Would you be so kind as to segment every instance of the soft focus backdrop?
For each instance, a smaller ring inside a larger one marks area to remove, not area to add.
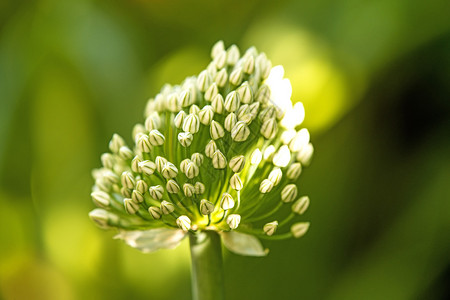
[[[300,177],[301,194],[309,194],[312,204],[304,219],[311,221],[310,231],[303,239],[265,243],[272,250],[267,258],[240,257],[225,251],[227,299],[396,299],[450,299],[450,4],[449,0],[301,1],[112,0],[36,0],[26,1],[4,0],[0,2],[0,299],[190,299],[189,253],[186,241],[178,249],[145,255],[112,238],[114,232],[102,232],[89,221],[87,214],[93,207],[89,194],[93,181],[89,172],[100,165],[100,154],[106,150],[110,138],[115,131],[131,141],[131,127],[142,119],[146,100],[156,94],[165,82],[175,84],[207,67],[211,45],[222,38],[228,46],[235,43],[243,50],[252,45],[265,52],[275,65],[283,64],[293,86],[293,100],[304,102],[306,110],[305,126],[309,128],[316,151],[312,164]]]

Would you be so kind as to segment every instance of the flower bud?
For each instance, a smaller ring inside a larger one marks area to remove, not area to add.
[[[188,178],[191,179],[199,175],[199,170],[198,166],[192,161],[187,164],[185,173]]]
[[[175,208],[173,204],[165,200],[163,200],[160,205],[160,210],[163,214],[167,215],[171,213],[175,210]]]
[[[226,96],[225,103],[225,108],[228,112],[232,112],[236,111],[239,107],[240,103],[239,95],[236,91],[232,91]]]
[[[183,147],[189,147],[191,145],[193,138],[193,137],[192,133],[188,132],[180,132],[178,135],[178,140]]]
[[[115,215],[103,209],[97,208],[89,212],[89,216],[94,223],[98,226],[103,229],[109,229],[110,227],[110,223],[117,223],[119,218]]]
[[[168,179],[176,177],[178,173],[178,169],[176,167],[173,163],[167,162],[165,166],[163,168],[161,172],[164,178]]]
[[[155,219],[160,219],[161,217],[162,212],[161,212],[160,208],[155,206],[152,206],[148,208],[148,211],[151,216]]]
[[[304,128],[299,131],[298,131],[289,144],[289,149],[294,152],[297,152],[301,150],[304,146],[308,144],[310,140],[310,136],[309,131],[305,128]]]
[[[223,137],[225,133],[223,127],[217,122],[213,120],[211,123],[210,130],[210,135],[213,140],[216,140]]]
[[[224,108],[225,106],[223,97],[221,94],[217,94],[213,99],[211,104],[212,108],[215,113],[221,114],[224,112]]]
[[[268,223],[263,226],[263,230],[266,235],[271,236],[276,232],[278,226],[278,222],[277,221],[273,221],[273,222]]]
[[[257,165],[261,162],[262,158],[262,154],[258,147],[252,152],[250,162],[253,165]]]
[[[143,180],[138,180],[136,184],[136,190],[140,192],[141,194],[145,194],[148,188],[148,184]]]
[[[249,109],[249,105],[248,104],[244,104],[240,106],[237,112],[237,117],[239,120],[243,120],[241,119],[247,114]]]
[[[166,183],[166,188],[169,193],[175,194],[179,192],[180,188],[178,184],[175,180],[171,179]]]
[[[253,121],[255,119],[258,114],[259,109],[260,105],[260,103],[259,102],[255,102],[251,104],[250,104],[249,109],[249,113],[251,116]]]
[[[132,130],[132,137],[134,141],[136,141],[138,136],[142,135],[143,134],[148,131],[144,126],[144,125],[137,123],[139,124],[134,125],[133,129]]]
[[[301,215],[306,211],[309,206],[310,200],[308,196],[303,196],[296,200],[295,202],[292,206],[292,211],[297,214]]]
[[[275,147],[273,145],[269,145],[264,151],[264,155],[263,156],[265,160],[272,160],[273,158],[273,156],[275,152]]]
[[[238,214],[232,214],[227,217],[227,223],[231,229],[236,229],[239,225],[241,220],[241,216]]]
[[[266,104],[270,99],[271,94],[270,89],[266,84],[262,84],[264,85],[261,85],[257,92],[254,99],[262,104]]]
[[[160,172],[161,172],[164,167],[168,161],[166,158],[159,156],[157,156],[155,160],[156,168],[157,171]]]
[[[191,160],[189,159],[184,159],[180,164],[180,168],[181,172],[185,173],[186,172],[186,168],[187,164],[191,162]]]
[[[247,139],[250,134],[250,130],[245,122],[240,121],[236,123],[231,132],[231,136],[234,141],[241,142],[247,140]]]
[[[156,200],[160,200],[162,197],[164,192],[164,188],[160,185],[155,185],[157,186],[151,186],[149,189],[149,193],[152,198]]]
[[[194,153],[193,155],[192,153],[191,159],[197,166],[201,166],[203,162],[204,158],[204,156],[200,153]]]
[[[286,167],[289,163],[291,159],[291,154],[288,147],[286,145],[282,145],[279,150],[274,154],[273,159],[273,163],[275,166],[282,167]]]
[[[171,93],[167,98],[167,109],[171,112],[176,112],[180,110],[181,108],[180,102],[177,93]]]
[[[224,123],[225,129],[229,132],[231,132],[233,128],[236,124],[237,122],[237,118],[235,114],[235,113],[231,112],[233,113],[229,113],[225,119]]]
[[[176,127],[177,129],[178,127],[178,129],[182,127],[184,120],[185,116],[186,118],[186,114],[183,110],[181,111],[176,115],[174,119],[174,123]]]
[[[111,200],[109,194],[103,191],[96,191],[91,193],[92,201],[93,199],[94,204],[98,206],[98,207],[105,208],[109,206]]]
[[[243,70],[246,74],[252,74],[254,72],[255,66],[255,60],[253,56],[249,56],[244,63]]]
[[[215,83],[217,83],[218,87],[222,88],[226,85],[228,78],[228,74],[226,70],[227,69],[222,69],[218,72],[217,72],[214,79]]]
[[[187,232],[191,227],[191,220],[185,215],[181,215],[183,216],[178,217],[176,221],[177,225],[184,231]]]
[[[280,168],[274,168],[270,173],[268,177],[268,178],[274,185],[274,186],[278,185],[282,178],[282,172]]]
[[[200,182],[196,182],[195,185],[195,194],[203,194],[205,191],[205,186],[204,184]]]
[[[226,158],[223,153],[219,150],[216,150],[213,155],[212,160],[213,167],[216,169],[222,169],[226,167],[227,162]]]
[[[269,106],[265,108],[259,113],[259,117],[260,121],[264,123],[265,122],[270,119],[274,119],[276,116],[275,110],[274,106]]]
[[[164,144],[165,138],[163,134],[158,131],[159,130],[153,129],[149,134],[149,140],[151,145],[154,146],[160,146]]]
[[[140,151],[144,153],[149,153],[151,150],[151,144],[148,136],[144,134],[140,136],[137,141],[137,146]]]
[[[277,123],[275,119],[271,118],[263,122],[262,127],[261,125],[260,133],[267,139],[271,139],[275,137],[277,133],[278,127],[277,128]]]
[[[270,180],[266,179],[264,179],[261,183],[259,189],[261,193],[269,193],[272,189],[274,185]]]
[[[299,238],[303,236],[306,233],[309,228],[310,223],[308,222],[299,222],[301,223],[296,223],[291,226],[291,232],[295,238]]]
[[[243,79],[243,74],[244,76],[243,69],[240,67],[239,67],[235,69],[230,73],[229,80],[230,83],[236,86],[240,85]]]
[[[179,98],[178,97],[179,104],[182,108],[190,106],[194,101],[191,93],[189,89],[185,89],[187,90],[182,91]]]
[[[209,201],[205,199],[202,199],[200,202],[200,211],[203,215],[207,215],[211,214],[214,210],[214,204]]]
[[[216,82],[212,83],[206,91],[204,95],[205,100],[208,101],[212,101],[212,100],[219,92]]]
[[[235,45],[231,45],[227,50],[227,63],[232,66],[236,64],[238,61],[240,57],[240,53],[239,48]]]
[[[197,85],[198,89],[202,92],[205,92],[209,86],[210,86],[212,81],[209,74],[206,70],[203,70],[199,75],[197,79]]]
[[[289,184],[285,186],[281,192],[281,200],[286,203],[292,202],[296,198],[298,190],[297,191],[297,186],[294,184]]]
[[[133,190],[131,199],[136,203],[140,203],[144,202],[144,198],[143,194],[136,190]]]
[[[123,196],[127,198],[130,198],[131,196],[131,194],[132,190],[124,187],[123,186],[120,190],[120,192],[122,195]]]
[[[300,163],[294,163],[288,168],[287,173],[287,178],[294,180],[295,180],[298,178],[302,171],[302,168]]]
[[[139,204],[135,203],[131,198],[125,198],[124,201],[124,205],[125,209],[128,214],[136,214],[136,213],[139,209]]]
[[[205,105],[199,112],[199,119],[201,123],[205,125],[209,125],[211,122],[214,116],[214,112],[212,106],[208,105]]]
[[[196,133],[198,132],[199,128],[199,122],[200,124],[199,118],[197,115],[193,114],[190,114],[185,117],[182,128],[185,132]]]
[[[223,210],[228,210],[233,208],[235,204],[235,202],[231,195],[228,193],[224,193],[222,196],[221,200],[220,205]]]
[[[241,172],[245,165],[245,158],[243,155],[239,155],[232,158],[229,163],[229,167],[233,170],[233,172],[237,173]]]
[[[122,186],[129,189],[133,189],[135,185],[135,179],[131,173],[132,172],[124,171],[121,176],[121,180]]]
[[[141,173],[142,171],[140,167],[139,168],[139,163],[142,162],[142,161],[139,156],[135,156],[132,161],[131,164],[131,168],[133,172],[137,173]]]
[[[303,146],[301,150],[297,153],[296,160],[300,162],[302,165],[307,166],[310,164],[311,159],[313,155],[314,149],[312,144],[310,143],[308,144]]]
[[[124,146],[125,146],[125,142],[121,136],[117,134],[113,134],[113,136],[109,144],[109,149],[110,147],[111,152],[116,153],[118,153],[121,147]]]
[[[153,162],[149,160],[144,160],[146,161],[139,162],[138,165],[140,170],[145,174],[149,176],[153,174],[155,170],[156,166],[157,165]]]
[[[133,152],[126,146],[122,146],[119,150],[119,155],[122,159],[127,160],[131,159],[133,156]]]
[[[186,197],[192,197],[194,195],[195,191],[195,189],[193,185],[189,183],[185,183],[183,186],[183,191]]]
[[[221,69],[221,68],[225,67],[227,58],[227,54],[225,50],[224,50],[220,52],[219,52],[215,58],[214,57],[214,62],[217,68],[217,69]]]
[[[190,106],[189,111],[190,114],[198,115],[198,114],[200,110],[200,108],[195,104],[194,104]]]
[[[235,173],[230,179],[230,185],[234,190],[238,191],[242,190],[243,186],[243,185],[242,181],[237,173]]]
[[[216,58],[218,54],[219,54],[225,50],[224,43],[222,40],[218,40],[220,41],[216,42],[212,48],[211,53],[211,58]]]
[[[218,149],[216,144],[214,140],[210,140],[206,146],[205,149],[205,154],[210,158],[212,158],[214,154]]]
[[[112,169],[113,169],[114,163],[115,165],[115,160],[113,155],[109,153],[105,153],[101,155],[101,160],[102,164],[105,168]]]

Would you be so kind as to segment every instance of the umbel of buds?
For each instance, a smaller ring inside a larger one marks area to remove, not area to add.
[[[161,248],[173,248],[187,235],[210,231],[219,233],[226,247],[236,253],[246,255],[266,255],[266,251],[258,239],[279,239],[304,236],[310,223],[294,221],[294,218],[301,218],[309,205],[309,197],[300,194],[298,186],[299,177],[311,161],[313,150],[308,130],[301,127],[304,117],[304,106],[298,101],[294,106],[291,100],[292,87],[281,66],[273,67],[264,53],[260,53],[253,47],[242,53],[235,44],[226,49],[223,42],[219,41],[212,47],[210,64],[196,76],[189,77],[177,86],[165,85],[159,93],[148,101],[142,122],[135,125],[130,141],[114,133],[109,145],[110,152],[101,155],[102,167],[93,171],[95,182],[91,194],[93,202],[97,207],[90,214],[91,219],[103,229],[119,229],[117,237],[134,247],[146,252],[154,251]]]

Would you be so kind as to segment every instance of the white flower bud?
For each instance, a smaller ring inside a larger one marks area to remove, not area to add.
[[[292,211],[297,214],[301,215],[306,211],[309,206],[310,200],[308,196],[303,196],[296,200],[295,202],[292,206]]]
[[[227,59],[227,53],[224,49],[223,51],[219,52],[215,58],[214,57],[214,62],[217,68],[217,69],[221,69],[225,67]]]
[[[274,106],[269,106],[265,108],[259,113],[259,118],[261,122],[264,122],[270,119],[272,119],[276,117],[276,114]]]
[[[191,159],[197,166],[201,166],[203,162],[204,158],[204,156],[200,153],[194,153],[193,155],[192,153]]]
[[[153,162],[149,160],[144,160],[146,161],[139,162],[138,165],[139,169],[145,174],[149,176],[153,174],[155,170],[156,166],[157,165]]]
[[[226,85],[228,78],[228,74],[226,70],[227,69],[221,69],[220,71],[216,73],[214,80],[217,85],[222,88],[223,87]]]
[[[262,158],[262,154],[259,148],[257,148],[252,152],[250,162],[253,165],[257,165],[261,162]]]
[[[185,119],[182,128],[185,132],[196,133],[199,131],[199,125],[200,123],[199,118],[197,115],[193,114],[190,114],[185,117]]]
[[[310,143],[302,147],[302,148],[297,154],[296,158],[302,165],[307,166],[309,165],[313,155],[314,149],[312,144]]]
[[[211,53],[211,58],[216,58],[218,54],[219,54],[225,50],[224,43],[222,40],[218,40],[220,41],[216,42],[212,48]]]
[[[250,104],[249,109],[249,113],[251,116],[253,121],[256,117],[257,117],[260,105],[260,103],[259,102],[255,102],[251,104]]]
[[[230,185],[234,190],[238,191],[242,190],[243,186],[243,185],[242,181],[237,173],[235,173],[230,179]]]
[[[166,187],[166,188],[169,193],[175,194],[179,192],[180,188],[178,184],[175,180],[171,179],[167,182]]]
[[[221,200],[220,205],[223,210],[228,210],[233,208],[235,204],[235,202],[232,196],[228,193],[224,193],[222,196]]]
[[[310,140],[310,136],[309,131],[305,128],[304,128],[299,131],[296,134],[289,144],[289,149],[294,152],[300,151],[304,146],[308,144]]]
[[[149,136],[144,134],[139,137],[137,141],[137,146],[140,151],[144,153],[147,153],[151,151],[151,144],[149,138]]]
[[[192,197],[195,192],[195,189],[193,185],[189,183],[185,183],[183,186],[183,191],[186,197]]]
[[[149,189],[149,193],[151,197],[155,200],[160,200],[162,197],[164,192],[164,188],[160,185],[155,185],[157,186],[151,186]]]
[[[192,133],[188,132],[180,132],[178,135],[178,140],[183,147],[189,147],[191,145],[193,138],[193,137]]]
[[[261,193],[269,193],[272,189],[274,185],[270,180],[266,179],[264,179],[261,183],[259,189]]]
[[[243,120],[241,119],[247,114],[249,109],[249,105],[247,104],[245,104],[240,106],[237,112],[237,117],[239,120]]]
[[[195,193],[198,194],[203,194],[205,192],[205,188],[204,184],[200,182],[196,182],[195,185]]]
[[[176,177],[178,173],[178,170],[174,164],[170,162],[167,162],[165,166],[163,168],[161,172],[164,178],[169,179]]]
[[[164,135],[160,132],[158,130],[154,129],[149,134],[149,140],[151,145],[154,146],[160,146],[164,144],[165,140],[165,139]]]
[[[186,118],[186,113],[184,111],[180,111],[175,117],[174,119],[174,123],[177,129],[181,128],[184,121],[185,116]]]
[[[200,108],[195,104],[191,105],[191,106],[189,110],[189,113],[192,114],[198,115],[198,114],[200,110]]]
[[[136,203],[140,203],[144,202],[144,196],[139,191],[135,190],[133,190],[131,199]]]
[[[152,206],[148,208],[148,211],[151,216],[155,219],[160,219],[161,217],[162,212],[161,212],[160,208],[155,206]]]
[[[129,189],[133,189],[135,185],[135,179],[131,172],[126,171],[124,172],[123,172],[121,176],[121,180],[122,186]]]
[[[232,66],[236,64],[238,61],[240,57],[240,53],[239,48],[235,45],[234,44],[228,48],[227,51],[227,63]]]
[[[271,236],[276,232],[278,226],[278,222],[276,221],[272,221],[274,222],[267,223],[263,226],[263,230],[266,235]]]
[[[275,166],[282,167],[286,167],[289,163],[291,159],[291,154],[288,147],[286,145],[282,145],[284,146],[281,146],[277,153],[274,155],[273,159],[273,163]]]
[[[216,140],[223,137],[225,133],[223,127],[217,122],[213,120],[211,123],[210,130],[210,135],[213,140]]]
[[[245,158],[243,155],[239,155],[232,158],[229,163],[229,167],[233,170],[233,172],[237,173],[241,172],[245,165]]]
[[[213,155],[212,160],[213,167],[216,169],[222,169],[226,167],[227,163],[227,161],[225,156],[220,150],[216,150]]]
[[[168,161],[166,158],[159,156],[157,156],[155,160],[156,168],[158,172],[161,172],[164,167]]]
[[[244,63],[243,70],[246,74],[252,74],[254,72],[255,66],[255,60],[253,56],[248,56],[248,57]]]
[[[287,178],[294,180],[295,180],[298,178],[302,171],[302,167],[300,163],[292,163],[294,164],[290,165],[287,171]]]
[[[282,139],[283,144],[288,145],[292,140],[295,136],[296,135],[296,131],[293,129],[290,129],[283,131],[281,137],[281,141]]]
[[[261,127],[260,132],[266,139],[271,139],[275,137],[277,133],[278,128],[276,119],[271,119],[264,121]]]
[[[214,204],[209,201],[205,199],[202,199],[200,202],[200,211],[203,215],[207,215],[211,214],[214,210]]]
[[[122,187],[120,190],[121,195],[127,198],[130,198],[131,196],[131,194],[132,190],[125,187]]]
[[[268,177],[268,178],[274,185],[275,186],[279,184],[282,178],[282,172],[280,168],[274,168],[270,173]]]
[[[225,109],[229,112],[233,112],[237,110],[239,108],[240,102],[239,94],[235,91],[231,91],[226,97],[225,102]]]
[[[107,193],[103,191],[96,191],[91,193],[91,196],[94,203],[96,205],[99,207],[105,208],[109,206],[111,199],[108,193]]]
[[[180,168],[181,172],[185,173],[186,172],[186,168],[187,164],[191,162],[191,160],[189,159],[184,159],[180,164]]]
[[[101,156],[101,160],[102,164],[105,168],[112,169],[115,163],[115,160],[113,155],[109,153],[103,153]]]
[[[240,121],[236,123],[231,132],[231,136],[234,141],[241,142],[247,140],[247,139],[250,134],[250,130],[245,122]]]
[[[133,152],[126,146],[122,146],[119,150],[119,155],[122,159],[127,160],[131,159],[133,156]]]
[[[183,216],[178,217],[176,221],[177,225],[184,231],[186,232],[190,230],[191,226],[191,220],[185,215],[181,215]]]
[[[301,223],[296,223],[291,226],[291,232],[295,238],[299,238],[301,237],[308,231],[310,223],[308,222],[299,222]]]
[[[225,129],[229,132],[231,132],[233,128],[236,124],[237,122],[237,118],[235,113],[231,112],[232,113],[229,113],[225,119],[224,123]]]
[[[217,150],[218,149],[216,144],[214,140],[210,140],[206,146],[205,149],[205,154],[210,158],[212,158],[214,154]]]
[[[147,117],[145,121],[145,128],[147,131],[151,131],[152,130],[157,129],[157,125],[153,116],[154,115],[151,115]]]
[[[264,85],[261,85],[257,92],[255,96],[255,100],[263,104],[265,104],[270,100],[271,92],[270,94],[270,89],[266,84],[262,84]]]
[[[234,69],[231,73],[229,77],[229,82],[234,85],[236,86],[240,85],[243,79],[243,74],[244,76],[243,70],[241,67],[237,67],[239,68]]]
[[[217,94],[213,99],[211,104],[212,108],[215,113],[222,114],[224,111],[224,106],[225,106],[224,102],[223,97],[221,94]]]
[[[214,112],[211,105],[206,105],[198,112],[200,122],[205,125],[209,125],[211,122],[214,116]]]
[[[189,162],[186,167],[186,169],[185,173],[188,178],[191,179],[199,175],[199,169],[197,165],[193,162]]]
[[[206,91],[204,95],[205,100],[211,102],[212,100],[219,92],[218,88],[216,82],[212,83]]]
[[[121,147],[124,146],[125,146],[125,142],[123,138],[119,135],[117,134],[113,134],[113,136],[109,144],[109,147],[112,153],[118,153]]]
[[[181,108],[180,101],[177,93],[171,93],[167,98],[167,109],[172,112],[176,112],[180,110]]]
[[[139,204],[135,203],[131,198],[125,198],[124,201],[124,205],[125,209],[128,214],[136,214],[136,213],[139,209]]]
[[[269,145],[264,151],[264,159],[267,160],[272,160],[273,156],[273,155],[275,152],[275,147],[273,145]]]
[[[108,229],[112,226],[108,225],[111,223],[117,223],[119,218],[115,215],[103,209],[97,208],[93,210],[89,213],[89,215],[90,219],[98,226],[103,229]]]
[[[178,97],[179,104],[182,108],[190,106],[194,101],[190,90],[189,89],[185,89],[187,90],[182,91],[179,98]]]
[[[261,53],[257,58],[255,62],[257,64],[259,64],[261,71],[261,75],[262,79],[266,79],[269,75],[272,68],[272,64],[270,60],[268,60],[264,53]],[[261,58],[263,59],[260,59]]]
[[[113,172],[108,170],[103,173],[103,179],[108,182],[112,184],[114,184],[118,183],[118,176]]]
[[[281,192],[281,200],[286,203],[292,202],[296,198],[298,190],[296,185],[294,184],[289,184],[285,186]]]
[[[167,215],[171,213],[175,210],[175,208],[173,204],[165,200],[163,200],[160,205],[160,210],[163,214]]]
[[[198,89],[202,92],[205,92],[212,82],[211,78],[209,74],[206,70],[203,70],[199,75],[197,79],[197,85]]]
[[[132,130],[132,136],[133,140],[137,141],[137,136],[142,134],[146,134],[144,133],[147,132],[146,128],[141,124],[135,124]]]
[[[145,194],[148,189],[148,184],[143,180],[138,180],[136,184],[136,190],[140,192],[141,194]]]
[[[227,217],[227,223],[231,229],[236,229],[239,225],[241,220],[241,216],[238,214],[232,214]]]
[[[140,167],[139,168],[139,163],[142,162],[141,158],[139,156],[135,156],[132,161],[131,164],[131,168],[133,172],[137,173],[141,173],[142,171]]]

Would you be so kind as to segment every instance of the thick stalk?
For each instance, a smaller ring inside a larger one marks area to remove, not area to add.
[[[220,236],[215,231],[207,231],[197,234],[189,234],[192,266],[192,290],[193,300],[224,300],[223,270],[221,244]]]

